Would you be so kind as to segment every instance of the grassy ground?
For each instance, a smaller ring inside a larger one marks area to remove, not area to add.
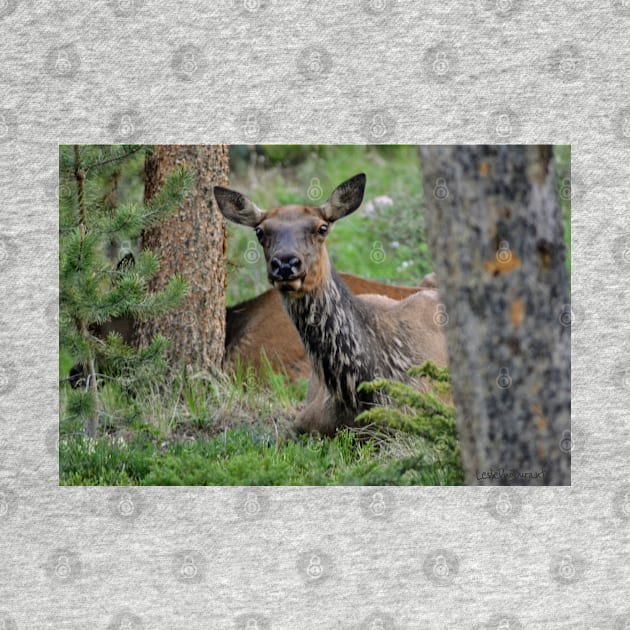
[[[97,441],[84,438],[82,420],[69,412],[67,384],[61,390],[62,421],[60,427],[60,484],[65,485],[438,485],[462,483],[461,468],[453,463],[441,445],[402,431],[385,431],[374,427],[340,432],[334,439],[309,437],[291,438],[291,422],[303,404],[306,382],[291,384],[286,378],[270,371],[258,379],[250,370],[238,369],[220,380],[180,372],[163,389],[141,388],[135,398],[129,398],[118,383],[106,383],[101,389],[102,421],[108,433]]]

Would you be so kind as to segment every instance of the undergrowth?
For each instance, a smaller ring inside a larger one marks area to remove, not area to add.
[[[405,415],[401,408],[375,408],[360,416],[361,421],[370,424],[368,429],[343,429],[333,438],[291,437],[290,429],[305,394],[305,382],[290,384],[285,375],[274,373],[268,365],[259,378],[250,367],[236,364],[233,372],[223,377],[178,372],[166,387],[145,389],[141,405],[136,398],[127,399],[123,390],[114,382],[103,385],[102,436],[96,439],[86,438],[81,429],[81,422],[62,393],[62,420],[60,429],[60,484],[65,485],[448,485],[462,483],[457,447],[454,441],[454,411],[432,396],[409,392],[405,386],[385,381],[373,382],[362,387],[382,390],[402,405],[414,406],[421,411],[416,420]],[[433,376],[438,381],[447,377],[436,371]]]

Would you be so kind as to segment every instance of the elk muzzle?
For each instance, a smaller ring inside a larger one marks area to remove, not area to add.
[[[272,285],[281,290],[300,290],[303,278],[305,277],[304,267],[301,259],[293,253],[288,254],[276,254],[270,258],[268,268],[268,273],[269,279]]]

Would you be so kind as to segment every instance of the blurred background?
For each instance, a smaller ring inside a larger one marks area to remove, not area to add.
[[[338,184],[361,171],[367,174],[367,186],[363,203],[359,211],[339,222],[327,240],[327,247],[334,265],[338,270],[389,283],[415,286],[432,269],[424,232],[423,195],[420,163],[416,147],[412,145],[235,145],[230,148],[230,187],[243,193],[263,209],[294,203],[321,204]],[[251,231],[228,223],[228,282],[227,299],[230,306],[268,289],[264,266],[256,239]],[[567,244],[570,245],[570,145],[554,146],[559,187],[559,200],[563,211]]]

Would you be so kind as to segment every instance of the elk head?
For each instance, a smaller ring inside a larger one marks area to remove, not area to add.
[[[214,195],[220,210],[227,219],[239,224],[254,228],[258,240],[263,248],[266,261],[268,279],[272,285],[290,297],[298,297],[316,289],[330,273],[330,264],[325,246],[325,240],[335,221],[355,211],[362,202],[366,180],[365,174],[358,174],[337,187],[325,203],[319,206],[303,205],[289,205],[263,211],[240,193],[226,188],[214,186]]]

